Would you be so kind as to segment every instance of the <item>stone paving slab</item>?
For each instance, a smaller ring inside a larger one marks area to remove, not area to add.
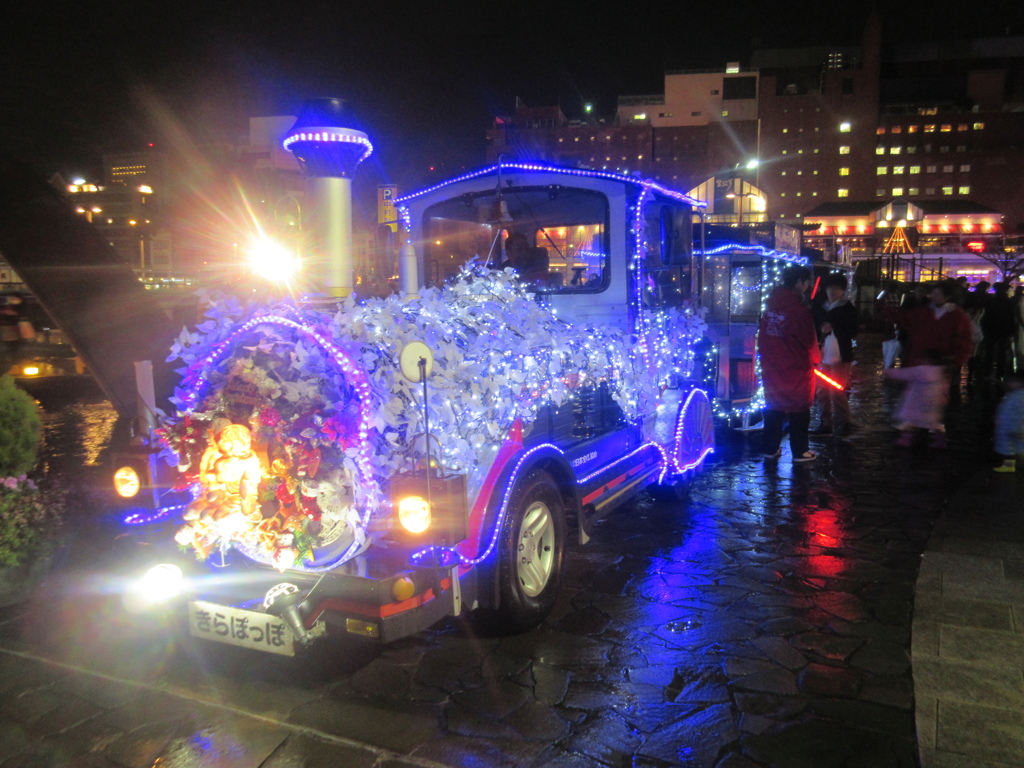
[[[1024,764],[1024,627],[1018,607],[1024,604],[1024,581],[1020,581],[1024,534],[1024,481],[984,471],[971,479],[955,496],[936,525],[924,556],[917,586],[912,650],[920,755],[923,768],[951,768],[1013,766]]]

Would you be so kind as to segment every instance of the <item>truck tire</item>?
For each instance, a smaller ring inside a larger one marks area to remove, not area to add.
[[[492,618],[495,630],[503,634],[515,634],[529,629],[540,623],[552,609],[560,589],[565,557],[567,529],[563,499],[554,481],[548,473],[534,469],[518,482],[512,495],[500,533],[497,569],[498,605]]]

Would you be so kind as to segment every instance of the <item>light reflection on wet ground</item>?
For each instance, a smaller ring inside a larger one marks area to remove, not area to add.
[[[949,452],[896,450],[888,419],[896,393],[882,384],[877,358],[863,343],[852,400],[860,428],[848,439],[817,440],[811,445],[822,457],[810,465],[763,464],[758,434],[721,433],[720,447],[684,502],[669,505],[643,497],[601,521],[590,544],[571,550],[564,592],[550,618],[534,631],[507,638],[484,638],[455,622],[383,648],[329,643],[299,665],[225,647],[207,648],[186,638],[176,642],[158,621],[132,639],[131,620],[112,611],[98,632],[82,599],[69,599],[57,633],[49,610],[34,617],[18,640],[106,672],[118,672],[325,733],[447,765],[548,766],[705,766],[716,768],[829,768],[843,766],[917,766],[909,640],[914,580],[928,533],[949,492],[984,462],[993,396],[981,391],[953,415]],[[167,748],[178,757],[221,748],[200,719]],[[104,418],[71,412],[54,433],[102,423]]]

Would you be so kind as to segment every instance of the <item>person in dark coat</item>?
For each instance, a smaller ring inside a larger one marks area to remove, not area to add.
[[[1015,308],[1011,294],[1012,286],[1005,282],[996,282],[993,287],[993,294],[989,297],[988,306],[981,320],[981,326],[983,335],[980,352],[982,374],[1002,379],[1012,368],[1012,347],[1015,328]]]
[[[781,454],[782,425],[788,420],[793,461],[797,463],[815,460],[816,454],[809,451],[808,431],[815,386],[814,366],[821,360],[813,318],[803,296],[812,282],[810,270],[802,266],[794,265],[783,269],[782,282],[773,289],[766,303],[766,309],[759,322],[757,341],[765,399],[763,449],[766,460],[777,459]]]
[[[842,386],[838,389],[826,383],[818,387],[818,400],[820,411],[820,424],[811,434],[847,434],[853,426],[848,396],[853,364],[853,342],[858,330],[858,312],[846,295],[848,284],[846,276],[837,273],[826,278],[824,282],[826,302],[814,306],[814,318],[822,348],[821,372]]]

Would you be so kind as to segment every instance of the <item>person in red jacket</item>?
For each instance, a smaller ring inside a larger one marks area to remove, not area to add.
[[[766,406],[764,413],[763,450],[766,461],[780,457],[783,424],[788,420],[793,461],[797,463],[815,460],[816,455],[809,450],[808,429],[815,388],[814,366],[821,360],[812,314],[803,296],[811,284],[811,271],[806,267],[795,265],[783,269],[782,283],[774,288],[767,301],[765,311],[759,322],[757,341]]]
[[[897,310],[883,304],[883,313],[906,332],[908,347],[905,352],[905,366],[930,365],[936,353],[948,371],[959,372],[971,355],[975,346],[970,317],[952,301],[956,294],[955,283],[949,279],[934,283],[928,294],[928,304],[904,310]],[[932,446],[939,449],[947,447],[944,426],[932,430]],[[907,436],[903,434],[897,444],[903,445],[910,444]]]

